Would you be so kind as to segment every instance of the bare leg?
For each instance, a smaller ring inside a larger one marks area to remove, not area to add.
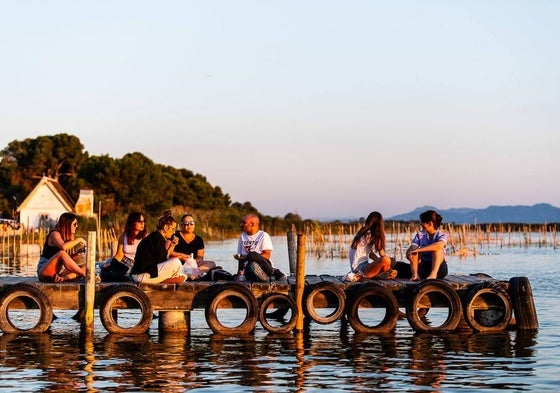
[[[444,258],[443,250],[436,250],[438,251],[433,251],[432,256],[432,270],[430,274],[427,278],[428,279],[436,279],[440,267],[443,262]]]
[[[53,256],[41,270],[38,275],[40,281],[59,281],[57,278],[60,271],[64,266],[64,271],[59,275],[65,279],[71,279],[85,276],[85,268],[79,266],[70,256],[67,252],[61,250]]]
[[[367,265],[363,273],[363,277],[368,278],[373,278],[379,274],[390,270],[391,260],[388,256],[384,256],[373,262]]]
[[[410,262],[411,274],[411,278],[409,278],[413,281],[415,281],[419,280],[418,272],[419,254],[417,253],[409,253],[411,254],[407,254],[407,260],[408,258]]]

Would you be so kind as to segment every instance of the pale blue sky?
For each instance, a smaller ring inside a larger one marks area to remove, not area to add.
[[[305,218],[363,216],[376,209],[387,217],[429,204],[440,209],[547,202],[560,207],[559,157],[560,91],[560,1],[471,1],[255,1],[0,1],[0,149],[11,141],[64,132],[78,136],[90,154],[117,157],[138,150],[155,162],[198,172],[238,202],[249,201],[263,213],[273,216],[296,212]]]

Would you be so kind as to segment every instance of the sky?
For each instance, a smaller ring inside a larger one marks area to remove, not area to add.
[[[364,217],[374,209],[389,217],[427,205],[442,209],[466,207],[483,208],[492,205],[530,205],[543,202],[560,207],[560,135],[560,2],[551,0],[434,0],[412,1],[227,0],[11,1],[0,1],[0,149],[12,141],[62,133],[78,136],[88,154],[116,157],[139,151],[156,163],[189,169],[230,195],[233,202],[249,202],[262,213],[276,217],[295,212],[303,218],[333,218]]]

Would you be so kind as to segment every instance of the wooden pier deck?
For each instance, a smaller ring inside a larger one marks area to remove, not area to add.
[[[498,331],[514,326],[519,329],[536,330],[538,323],[529,280],[523,277],[515,277],[507,281],[496,280],[484,274],[469,275],[449,275],[443,280],[427,280],[415,282],[405,279],[344,282],[341,276],[321,275],[306,275],[302,304],[296,304],[296,278],[292,276],[268,283],[219,281],[189,281],[179,284],[138,285],[132,282],[118,283],[96,283],[94,308],[98,310],[104,326],[109,333],[144,333],[148,327],[155,311],[159,312],[159,329],[167,331],[189,331],[191,310],[203,308],[210,328],[216,333],[243,334],[254,331],[257,320],[269,332],[287,332],[293,330],[298,312],[315,323],[328,324],[344,317],[358,333],[384,333],[393,330],[398,319],[405,315],[414,331],[446,332],[461,328],[468,328],[478,331]],[[0,277],[0,329],[5,333],[41,333],[49,328],[54,310],[78,310],[84,308],[86,283],[41,283],[34,277]],[[219,315],[220,310],[245,308],[245,313],[238,325],[230,326],[221,321]],[[23,329],[16,325],[17,313],[40,310],[36,326]],[[118,321],[123,319],[123,312],[137,312],[137,322],[131,326],[121,326]],[[429,318],[437,310],[443,310],[444,316],[439,325]]]

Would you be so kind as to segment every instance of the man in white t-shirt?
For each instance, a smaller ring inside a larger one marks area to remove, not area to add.
[[[253,214],[249,214],[243,218],[240,225],[242,232],[238,240],[237,253],[234,257],[238,260],[238,278],[245,274],[245,267],[252,263],[257,264],[265,274],[278,280],[286,277],[279,269],[275,269],[270,258],[273,247],[271,239],[268,233],[259,229],[260,221],[257,215]]]

